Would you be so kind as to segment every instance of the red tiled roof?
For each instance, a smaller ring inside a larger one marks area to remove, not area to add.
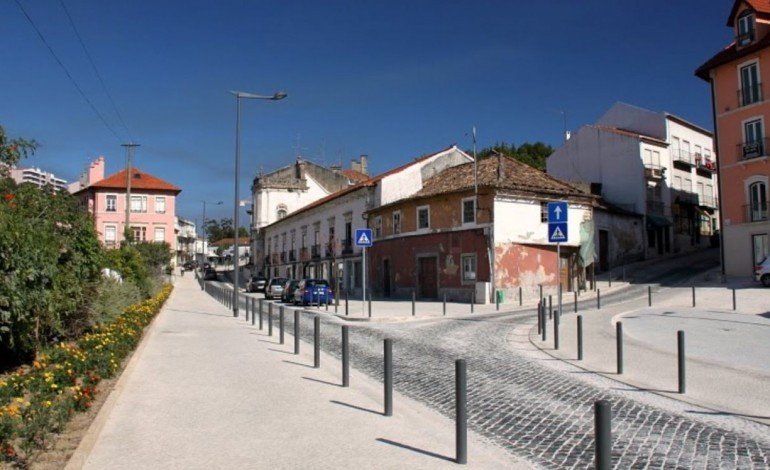
[[[149,190],[173,192],[175,195],[181,192],[180,188],[158,178],[137,168],[132,168],[131,172],[132,176],[131,181],[131,186],[132,190]],[[85,191],[90,188],[103,189],[126,189],[127,170],[124,169],[116,173],[94,183],[83,189],[77,192]]]
[[[478,186],[522,193],[535,193],[590,198],[595,197],[572,185],[551,176],[542,171],[510,157],[498,154],[479,161],[477,165],[478,181]],[[471,162],[446,169],[426,182],[423,188],[414,197],[423,197],[465,191],[475,188],[474,164]]]
[[[214,242],[210,242],[210,245],[218,247],[222,247],[224,248],[229,247],[234,245],[235,238],[225,238]],[[239,247],[246,248],[250,246],[250,238],[246,237],[239,237]]]
[[[733,27],[735,16],[737,15],[739,6],[744,3],[757,14],[758,17],[766,19],[770,17],[770,0],[736,0],[734,3],[727,21],[727,27]]]
[[[359,171],[350,169],[342,170],[339,172],[350,180],[359,182],[369,179],[369,176]]]

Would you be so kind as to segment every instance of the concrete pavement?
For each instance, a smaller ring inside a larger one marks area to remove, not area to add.
[[[313,369],[312,347],[304,342],[300,355],[293,355],[293,340],[279,345],[277,334],[272,337],[241,319],[232,318],[230,311],[200,289],[193,276],[177,277],[175,289],[165,307],[149,328],[141,344],[69,464],[67,469],[244,468],[448,468],[456,466],[454,423],[440,414],[395,393],[393,417],[382,417],[382,385],[351,369],[351,387],[340,388],[340,363],[323,353],[320,369]],[[529,465],[469,432],[469,468],[529,468]]]

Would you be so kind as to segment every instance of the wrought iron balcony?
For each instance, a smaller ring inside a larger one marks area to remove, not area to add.
[[[311,257],[314,258],[320,258],[321,254],[320,245],[312,245],[311,248]]]
[[[289,251],[289,261],[296,261],[296,250],[293,250],[293,249]]]
[[[766,137],[755,141],[738,144],[737,147],[738,160],[748,160],[765,156],[767,155],[768,143],[770,143]]]
[[[652,164],[645,164],[645,178],[652,180],[661,180],[665,178],[666,167],[660,165]]]
[[[689,165],[693,165],[693,156],[689,151],[678,148],[671,149],[672,160],[676,162],[681,162]]]
[[[738,97],[738,106],[741,107],[756,103],[763,101],[763,92],[762,85],[763,84],[759,83],[745,88],[740,89],[737,91]]]
[[[342,242],[342,253],[345,254],[352,254],[353,250],[352,239],[344,239]]]
[[[768,221],[768,209],[767,204],[759,204],[753,205],[744,205],[744,223],[755,222],[759,222]]]

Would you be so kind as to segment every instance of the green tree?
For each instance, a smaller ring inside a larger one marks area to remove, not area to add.
[[[170,245],[166,242],[142,242],[134,245],[141,255],[145,264],[150,270],[156,274],[161,273],[161,270],[170,263],[172,256]]]
[[[233,219],[227,218],[222,218],[224,219],[216,220],[210,219],[206,221],[205,229],[210,242],[215,242],[223,239],[234,238]],[[239,229],[239,237],[249,237],[249,230],[241,226]]]
[[[503,142],[484,148],[477,152],[479,159],[485,159],[494,154],[499,153],[512,157],[529,165],[542,170],[546,170],[546,160],[553,152],[553,148],[549,145],[540,142],[532,143],[525,143],[517,148],[514,144],[510,144]]]

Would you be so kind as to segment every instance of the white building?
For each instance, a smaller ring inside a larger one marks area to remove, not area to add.
[[[718,189],[713,136],[709,131],[668,113],[659,113],[617,102],[596,124],[583,127],[547,159],[547,170],[550,175],[569,181],[589,183],[596,188],[604,200],[626,210],[643,216],[645,232],[646,256],[652,257],[709,246],[709,237],[717,227]],[[615,238],[609,227],[596,226],[597,235],[609,230],[609,238]],[[599,239],[599,251],[608,251]],[[617,254],[609,253],[614,259]]]
[[[259,250],[265,253],[264,262],[264,273],[269,277],[285,277],[294,278],[317,277],[340,281],[350,295],[357,295],[362,286],[362,250],[355,245],[353,238],[356,229],[370,226],[363,216],[367,210],[413,195],[422,188],[423,182],[446,168],[471,161],[472,157],[453,146],[439,152],[419,158],[399,167],[322,198],[306,206],[282,216],[279,220],[261,228],[260,233],[265,245]]]
[[[194,261],[196,256],[197,242],[198,238],[196,232],[196,227],[195,222],[175,216],[175,224],[176,245],[174,249],[176,257],[176,265],[181,265],[188,261]]]
[[[11,168],[10,173],[11,178],[18,183],[31,183],[41,187],[46,185],[50,185],[57,191],[67,191],[67,183],[64,179],[58,178],[52,173],[44,171],[38,168],[17,168]]]

